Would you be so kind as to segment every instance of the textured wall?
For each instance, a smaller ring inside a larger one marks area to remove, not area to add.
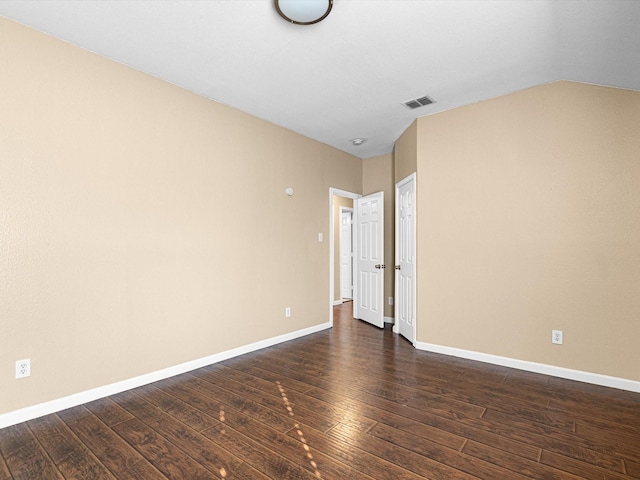
[[[418,120],[417,158],[418,166],[418,341],[640,381],[640,321],[640,134],[640,92],[565,82],[557,82]],[[551,329],[563,329],[565,343],[561,346],[551,344]]]
[[[362,184],[362,160],[276,126],[221,105],[9,21],[0,19],[0,219],[0,414],[158,370],[329,321],[329,242],[318,243],[317,233],[329,234],[328,188],[358,192]],[[25,358],[32,359],[32,377],[14,380],[14,361]],[[292,307],[293,318],[284,319],[284,306]],[[297,191],[292,198],[284,194],[288,185]]]

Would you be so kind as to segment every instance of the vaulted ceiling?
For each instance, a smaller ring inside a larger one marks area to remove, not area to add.
[[[335,0],[331,14],[323,22],[305,27],[285,22],[275,11],[272,0],[4,0],[0,2],[0,14],[224,104],[226,104],[362,158],[388,153],[399,136],[416,118],[561,79],[640,90],[640,0]],[[413,110],[406,108],[402,102],[428,94],[436,103]],[[350,139],[365,138],[363,145],[353,146]]]

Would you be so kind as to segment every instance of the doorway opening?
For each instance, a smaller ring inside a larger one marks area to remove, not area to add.
[[[329,193],[330,223],[329,235],[330,243],[330,262],[329,315],[329,321],[331,326],[333,326],[333,306],[342,302],[342,297],[340,259],[340,241],[341,207],[353,210],[353,204],[354,200],[362,196],[356,193],[334,188],[330,188]],[[353,269],[352,271],[352,285],[353,283]],[[351,298],[354,297],[352,292]],[[354,247],[352,245],[352,253]]]
[[[354,247],[353,240],[353,207],[348,207],[340,206],[339,228],[340,228],[338,235],[339,239],[339,277],[340,303],[351,301],[353,300]],[[344,199],[351,201],[350,199]]]

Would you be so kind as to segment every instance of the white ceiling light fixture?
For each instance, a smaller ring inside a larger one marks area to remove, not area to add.
[[[368,140],[365,138],[354,138],[350,140],[349,141],[355,146],[359,146],[365,143]]]
[[[274,4],[277,11],[281,17],[290,22],[299,25],[309,25],[317,23],[321,21],[328,16],[332,8],[333,0],[274,0]]]

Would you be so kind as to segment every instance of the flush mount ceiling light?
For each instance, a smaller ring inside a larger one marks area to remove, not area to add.
[[[300,25],[311,25],[319,22],[328,16],[332,8],[333,0],[274,0],[275,7],[280,16],[292,23]]]
[[[355,138],[350,140],[349,141],[355,146],[359,146],[366,142],[368,140],[365,138]]]

